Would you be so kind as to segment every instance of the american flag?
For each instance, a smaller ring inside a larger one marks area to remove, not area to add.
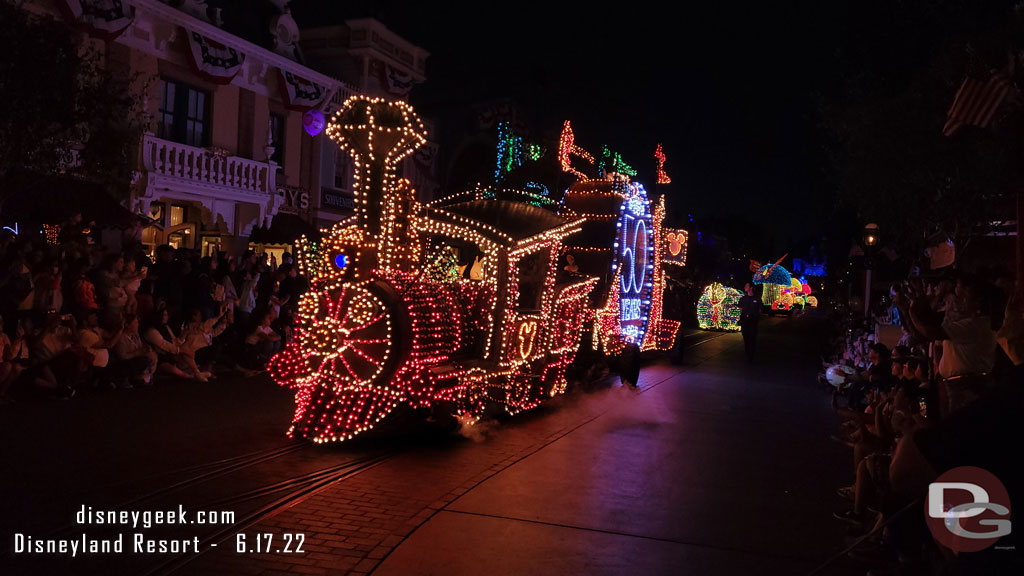
[[[1019,97],[1016,88],[1011,84],[1010,79],[1003,71],[992,71],[987,79],[980,79],[969,76],[964,79],[948,112],[943,134],[948,137],[954,134],[965,125],[971,125],[983,128],[989,126],[1000,112],[1004,110],[1006,105],[1017,104]]]

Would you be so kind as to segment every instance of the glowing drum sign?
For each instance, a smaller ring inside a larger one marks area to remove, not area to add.
[[[654,268],[654,246],[650,204],[643,186],[638,184],[627,184],[617,223],[615,253],[612,269],[619,273],[618,291],[620,312],[619,317],[622,338],[626,343],[639,345],[643,342],[650,313]]]

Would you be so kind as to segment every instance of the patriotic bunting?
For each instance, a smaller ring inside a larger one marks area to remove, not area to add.
[[[221,84],[228,84],[240,71],[245,60],[245,55],[234,48],[225,45],[210,39],[194,31],[187,31],[188,44],[194,69],[198,74],[211,81]]]
[[[133,19],[133,11],[120,0],[64,0],[61,4],[63,11],[78,25],[88,30],[90,35],[108,39],[116,38],[130,25]]]
[[[289,108],[303,111],[314,108],[318,108],[323,101],[327,99],[329,95],[327,87],[297,76],[290,72],[279,69],[279,78],[282,98]]]
[[[382,86],[386,89],[389,94],[397,96],[404,96],[409,93],[414,84],[412,76],[397,69],[389,65],[385,64],[380,69],[383,75]]]

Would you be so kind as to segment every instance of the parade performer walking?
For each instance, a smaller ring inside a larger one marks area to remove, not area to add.
[[[748,362],[752,363],[754,359],[759,320],[761,309],[761,302],[754,294],[754,288],[752,284],[748,282],[744,288],[746,294],[739,299],[739,306],[741,310],[740,322],[741,332],[743,337],[746,355]]]

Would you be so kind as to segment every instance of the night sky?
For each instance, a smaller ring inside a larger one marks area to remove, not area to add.
[[[397,33],[429,51],[427,82],[413,90],[411,102],[429,115],[430,109],[509,95],[556,131],[564,118],[572,120],[577,143],[596,153],[607,143],[640,171],[639,180],[653,185],[655,144],[662,142],[669,160],[665,167],[673,179],[670,200],[701,219],[713,217],[757,222],[775,245],[767,250],[789,250],[819,234],[834,206],[817,103],[820,94],[835,91],[844,71],[838,64],[845,45],[858,40],[850,31],[849,2],[682,3],[667,13],[652,3],[621,3],[618,10],[605,11],[586,5],[573,10],[521,3],[487,3],[476,13],[430,1],[409,6],[390,2],[294,0],[291,9],[301,25],[337,23],[350,17],[374,16]]]

